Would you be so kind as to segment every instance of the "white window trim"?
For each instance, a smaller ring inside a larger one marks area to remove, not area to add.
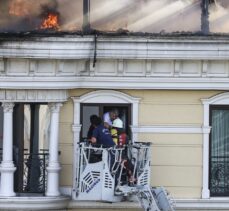
[[[229,105],[229,93],[222,93],[224,94],[220,94],[208,99],[203,99],[201,100],[204,107],[203,122],[203,175],[202,179],[203,185],[202,194],[202,198],[205,199],[210,198],[209,181],[209,136],[211,128],[209,123],[210,113],[209,113],[211,104],[212,105]]]
[[[132,123],[131,127],[132,131],[132,140],[138,140],[138,131],[137,131],[132,128],[138,128],[139,124],[139,104],[140,98],[137,98],[133,97],[121,92],[110,90],[100,90],[98,91],[94,91],[81,96],[82,97],[72,97],[72,99],[74,103],[74,118],[72,127],[74,143],[73,168],[73,185],[72,198],[76,200],[76,180],[75,180],[77,172],[76,170],[78,165],[77,160],[78,146],[80,135],[81,128],[80,119],[80,104],[85,103],[91,104],[95,103],[100,104],[105,103],[124,104],[131,104],[131,113]]]

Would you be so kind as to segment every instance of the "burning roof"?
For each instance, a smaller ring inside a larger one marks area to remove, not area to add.
[[[202,30],[203,24],[207,25],[211,32],[224,33],[228,33],[229,31],[229,1],[227,0],[0,0],[0,32],[16,32],[41,31],[48,32],[52,31],[57,32],[73,32],[82,31],[82,27],[86,25],[89,33],[95,31],[90,29],[106,32],[116,32],[120,31],[131,32],[156,33],[161,34],[179,32],[186,32],[197,33]],[[208,4],[206,12],[203,12],[204,2]]]

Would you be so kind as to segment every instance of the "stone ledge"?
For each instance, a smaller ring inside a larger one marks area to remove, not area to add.
[[[66,196],[54,197],[30,197],[25,196],[21,197],[0,197],[0,210],[6,211],[7,210],[15,210],[20,211],[33,210],[57,210],[66,209],[66,208],[68,205],[70,198]]]
[[[229,210],[229,198],[213,198],[209,199],[177,199],[176,202],[176,210],[196,210],[194,211],[203,210],[209,210],[213,211],[214,210]]]

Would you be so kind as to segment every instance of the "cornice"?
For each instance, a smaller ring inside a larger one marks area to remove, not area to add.
[[[166,38],[161,39],[159,38],[129,37],[99,37],[97,39],[97,47],[96,51],[98,59],[174,59],[187,59],[185,60],[197,59],[220,60],[229,58],[229,40],[227,39],[198,38],[192,39],[190,37]],[[13,39],[1,40],[0,45],[0,58],[32,58],[55,59],[88,59],[94,57],[94,36],[84,37],[72,37],[61,37],[31,38],[26,38],[22,40]]]
[[[138,90],[145,89],[160,89],[165,90],[169,89],[184,90],[229,90],[229,78],[156,78],[134,77],[32,77],[34,78],[26,77],[0,77],[0,89],[40,89],[42,90],[47,89],[51,89],[55,90],[60,89],[90,88],[107,89],[133,89]]]

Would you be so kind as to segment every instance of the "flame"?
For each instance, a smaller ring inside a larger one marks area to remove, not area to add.
[[[40,28],[43,29],[53,29],[58,30],[60,28],[59,23],[59,19],[57,14],[49,13],[46,19],[44,19],[42,23]]]

